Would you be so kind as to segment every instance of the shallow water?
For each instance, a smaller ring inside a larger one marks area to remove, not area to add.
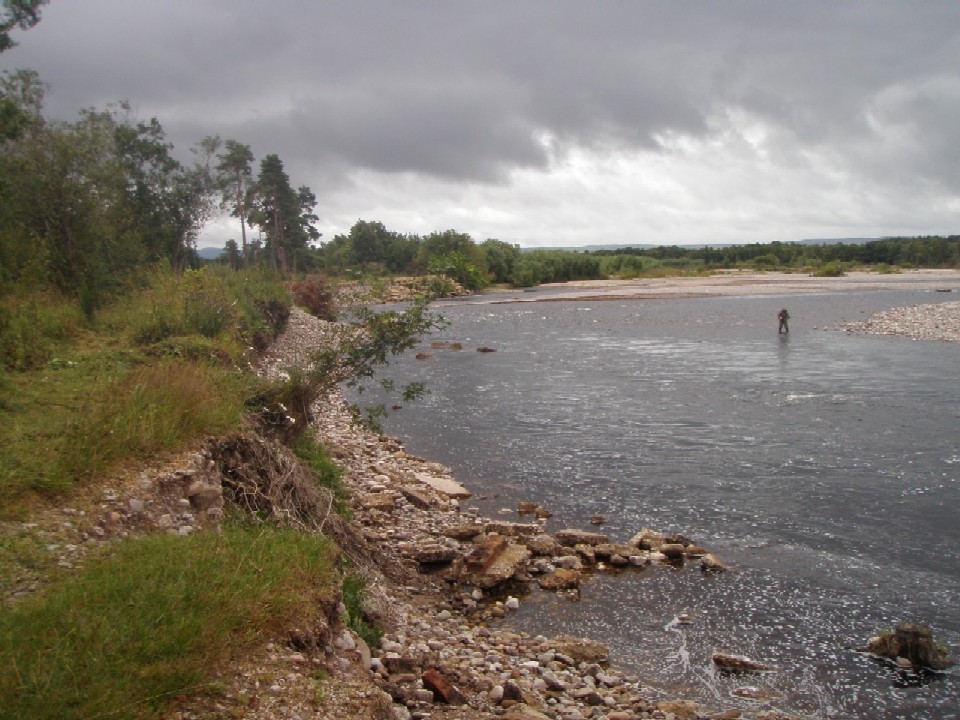
[[[388,418],[384,429],[404,439],[409,450],[445,463],[479,496],[474,505],[487,515],[532,499],[555,513],[548,529],[589,526],[591,514],[607,517],[603,532],[624,542],[643,526],[690,536],[735,566],[730,573],[707,577],[691,567],[594,576],[583,588],[581,603],[535,592],[509,622],[530,632],[583,634],[608,642],[617,663],[657,687],[697,698],[714,708],[758,707],[728,694],[737,686],[753,685],[779,696],[772,706],[824,718],[958,718],[960,676],[954,672],[918,681],[850,650],[901,621],[924,622],[960,655],[960,345],[847,335],[836,326],[894,306],[951,299],[934,293],[880,292],[733,298],[495,304],[457,301],[439,309],[452,324],[435,338],[464,343],[463,352],[435,349],[428,361],[400,358],[396,375],[426,381],[432,394]],[[710,653],[720,647],[778,666],[777,673],[737,678],[712,673]],[[785,304],[791,311],[791,334],[777,336],[776,311]],[[670,622],[683,611],[695,619],[689,626]],[[497,349],[495,353],[474,352],[479,345]]]

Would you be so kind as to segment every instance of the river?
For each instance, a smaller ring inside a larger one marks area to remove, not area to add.
[[[684,534],[720,555],[733,569],[720,575],[703,575],[693,566],[594,575],[583,585],[579,603],[534,591],[507,622],[532,633],[585,635],[608,643],[616,663],[666,693],[697,699],[714,708],[775,707],[819,718],[958,718],[960,675],[957,671],[917,678],[853,651],[873,636],[905,620],[926,623],[957,657],[960,639],[960,345],[846,334],[838,325],[896,306],[953,299],[932,292],[880,291],[706,298],[556,302],[499,302],[506,299],[536,300],[536,292],[473,298],[438,308],[451,324],[432,339],[463,343],[463,351],[435,348],[427,361],[404,355],[392,366],[397,376],[426,382],[431,394],[387,418],[384,430],[403,439],[409,451],[446,463],[477,495],[470,504],[489,516],[509,516],[520,501],[534,501],[554,512],[547,529],[585,528],[594,513],[607,519],[601,531],[622,542],[644,527]],[[713,672],[709,656],[718,647],[776,666],[778,672],[750,677],[727,677]],[[776,697],[765,704],[734,697],[730,692],[747,684]],[[783,305],[792,313],[790,335],[777,335],[776,312]],[[673,622],[679,613],[690,614],[689,626]]]

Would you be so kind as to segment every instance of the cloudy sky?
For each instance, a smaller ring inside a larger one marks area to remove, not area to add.
[[[33,68],[49,86],[47,115],[72,121],[79,109],[128,100],[142,120],[157,117],[179,150],[212,133],[250,145],[258,160],[270,152],[280,155],[294,185],[308,184],[318,197],[319,230],[329,239],[361,219],[382,221],[390,230],[420,234],[448,228],[527,246],[572,246],[602,243],[695,244],[960,232],[960,2],[739,0],[674,2],[646,0],[428,0],[51,0],[35,29],[14,34],[20,46],[0,55],[0,69]],[[199,245],[220,245],[239,231],[228,217],[207,227]]]

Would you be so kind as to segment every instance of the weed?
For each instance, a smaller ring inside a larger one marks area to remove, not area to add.
[[[331,491],[334,497],[333,509],[344,519],[350,520],[351,514],[348,502],[348,493],[346,487],[342,481],[342,468],[333,461],[323,444],[311,433],[303,433],[294,443],[292,447],[295,454],[306,463],[312,472],[317,483]]]
[[[343,602],[346,609],[344,620],[345,624],[367,643],[370,648],[378,646],[383,634],[383,630],[368,621],[364,607],[366,592],[366,580],[356,572],[348,571],[343,575],[342,586]]]

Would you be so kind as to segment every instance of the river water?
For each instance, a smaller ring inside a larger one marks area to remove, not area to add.
[[[693,566],[594,575],[582,587],[580,602],[534,591],[507,622],[532,633],[585,635],[608,643],[617,665],[665,692],[698,699],[714,709],[774,707],[818,718],[959,718],[960,672],[914,677],[852,650],[903,620],[926,623],[957,657],[960,640],[960,345],[845,334],[837,326],[890,307],[952,299],[935,293],[883,291],[804,295],[608,301],[490,303],[501,295],[449,303],[439,309],[451,325],[432,339],[462,342],[464,350],[433,349],[429,361],[404,356],[392,367],[397,376],[426,381],[432,394],[387,418],[384,430],[403,439],[409,451],[447,464],[478,496],[466,503],[489,515],[511,512],[521,500],[537,502],[555,513],[547,528],[591,527],[590,515],[605,516],[603,532],[622,542],[644,527],[685,534],[733,565],[727,574],[703,575]],[[709,656],[718,647],[776,666],[777,673],[729,678],[713,672]],[[748,684],[776,697],[763,703],[734,697],[731,691]],[[786,305],[792,315],[790,336],[777,335],[776,311]],[[692,616],[689,626],[672,622],[682,612]],[[517,299],[536,300],[537,292],[516,294]]]

